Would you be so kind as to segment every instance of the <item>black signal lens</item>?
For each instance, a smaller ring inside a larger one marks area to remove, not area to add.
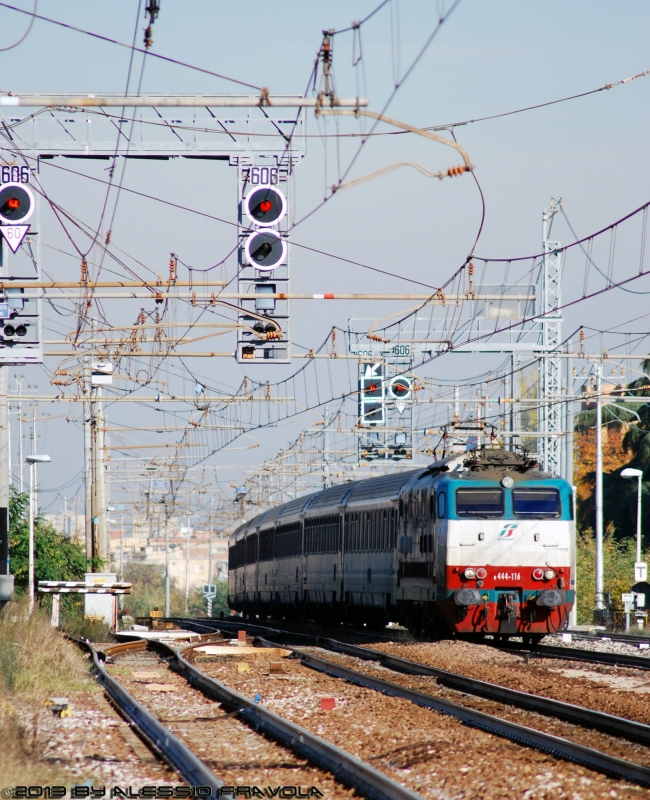
[[[28,186],[13,184],[0,185],[0,221],[6,224],[13,224],[25,222],[31,217],[34,210],[35,201],[32,193]]]
[[[274,186],[261,186],[248,193],[243,202],[244,210],[249,219],[257,226],[265,227],[277,224],[286,215],[286,200],[282,192]]]

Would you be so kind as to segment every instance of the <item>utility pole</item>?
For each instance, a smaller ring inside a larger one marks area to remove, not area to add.
[[[565,405],[565,429],[566,433],[565,456],[565,478],[570,485],[573,493],[574,467],[574,406],[573,401],[569,399],[573,394],[573,359],[571,355],[572,343],[570,339],[567,345],[566,372],[565,390],[567,397]],[[578,624],[577,609],[578,600],[577,591],[577,544],[574,537],[571,548],[571,570],[574,594],[574,601],[570,616],[570,627],[574,627]],[[575,511],[576,499],[574,494],[573,506],[575,519]]]
[[[189,571],[190,549],[190,518],[188,515],[187,520],[187,541],[186,554],[185,577],[185,610],[186,616],[189,612]]]
[[[9,378],[9,366],[2,366],[0,370],[0,607],[5,599],[9,599],[13,591],[13,578],[10,574],[9,567],[9,511],[11,455],[8,449],[9,412],[8,398]]]
[[[165,504],[165,616],[167,619],[170,615],[170,584],[169,561],[170,550],[169,549],[169,512]]]
[[[328,424],[328,408],[325,404],[323,414],[323,453],[322,457],[323,465],[323,489],[328,488],[329,484],[328,480],[329,476],[329,444],[327,428]]]
[[[107,531],[106,516],[105,472],[104,463],[105,450],[104,445],[104,421],[100,387],[98,386],[95,391],[96,404],[94,433],[95,455],[94,495],[95,499],[94,519],[96,523],[96,530],[99,556],[106,565],[109,561],[110,550]]]
[[[93,508],[93,482],[92,478],[93,466],[93,412],[91,398],[92,389],[90,382],[89,364],[84,367],[83,395],[84,439],[84,465],[85,487],[85,522],[86,556],[89,571],[95,567],[91,566],[93,558],[97,555],[96,543],[94,539]]]
[[[147,515],[148,525],[148,544],[150,544],[153,537],[152,503],[153,493],[153,473],[150,473],[149,480],[149,491],[147,497],[146,511]]]
[[[208,558],[209,562],[208,567],[208,584],[211,585],[213,581],[213,523],[212,519],[213,511],[213,496],[211,496],[210,501],[209,533],[209,537]]]
[[[607,614],[605,605],[604,582],[603,528],[603,464],[602,441],[602,403],[601,399],[602,383],[602,362],[597,362],[596,367],[596,383],[595,387],[596,397],[596,465],[595,488],[595,499],[596,559],[596,608],[594,614],[594,623],[600,625],[606,624]]]
[[[22,494],[25,488],[24,479],[24,474],[23,433],[22,422],[23,424],[22,413],[22,400],[19,398],[18,405],[18,453],[19,463],[18,467],[19,485],[19,492]],[[20,397],[22,393],[22,380],[17,380],[16,382],[19,396]]]
[[[123,552],[124,548],[123,543],[123,534],[124,536],[123,527],[123,514],[120,514],[120,580],[123,580]]]

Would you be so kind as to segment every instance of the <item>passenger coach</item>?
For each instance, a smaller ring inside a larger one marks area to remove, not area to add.
[[[575,533],[572,489],[566,481],[538,470],[536,462],[517,453],[501,450],[480,450],[438,461],[427,468],[338,485],[276,507],[239,526],[229,544],[229,606],[248,615],[312,619],[331,622],[344,621],[375,626],[396,620],[419,632],[507,636],[521,635],[530,640],[565,628],[574,598]]]

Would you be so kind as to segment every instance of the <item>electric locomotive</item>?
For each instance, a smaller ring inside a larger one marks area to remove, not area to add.
[[[537,462],[523,454],[497,449],[481,449],[440,460],[425,468],[353,482],[347,482],[275,507],[244,523],[232,534],[229,545],[229,606],[245,614],[361,624],[375,627],[394,620],[417,632],[465,635],[522,636],[529,641],[566,628],[575,593],[575,529],[572,488],[565,480],[539,470]]]

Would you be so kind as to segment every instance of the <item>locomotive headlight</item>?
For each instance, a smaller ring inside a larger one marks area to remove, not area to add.
[[[544,571],[544,579],[546,580],[550,580],[556,577],[556,575],[555,571],[551,569],[548,569]]]
[[[506,475],[506,476],[502,478],[500,482],[503,487],[506,488],[510,488],[514,485],[514,481],[512,477]]]
[[[476,570],[476,577],[481,580],[484,580],[487,576],[487,572],[484,568],[480,568]]]
[[[533,579],[536,580],[542,580],[544,577],[544,572],[542,569],[538,568],[533,570],[532,575]]]
[[[466,569],[465,569],[463,574],[465,578],[471,580],[475,578],[477,573],[476,572],[473,568],[468,568]]]

